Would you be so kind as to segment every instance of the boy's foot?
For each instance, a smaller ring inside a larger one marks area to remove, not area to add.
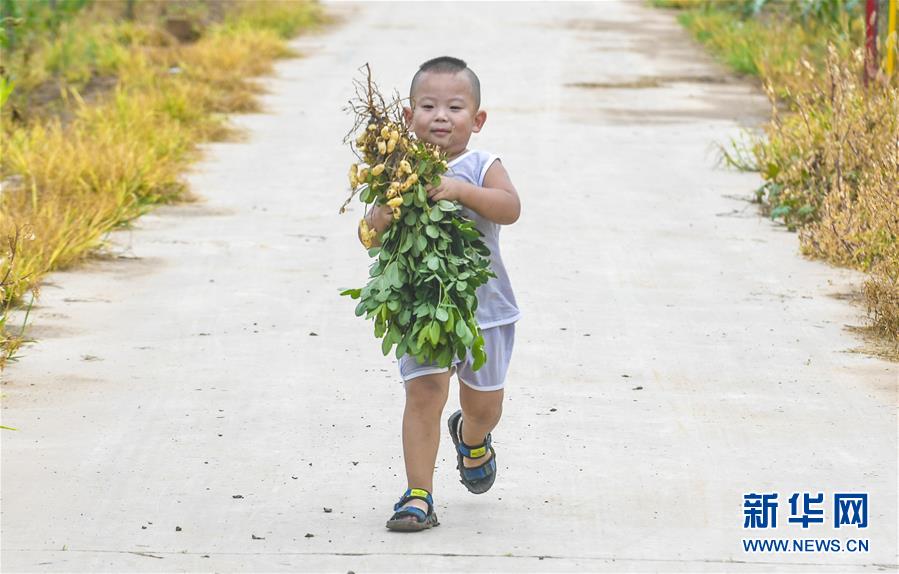
[[[428,506],[426,502],[418,499],[413,499],[408,502],[401,507],[401,509],[416,508],[427,514],[428,510]],[[407,515],[402,519],[415,521],[416,520],[415,516]]]
[[[464,456],[462,457],[463,461],[464,468],[475,468],[479,467],[483,465],[490,460],[493,456],[493,450],[488,450],[484,456],[480,458],[471,458]]]
[[[495,451],[492,446],[491,436],[489,432],[481,445],[471,446],[462,441],[462,411],[458,410],[449,417],[448,422],[449,432],[457,450],[457,469],[459,470],[462,484],[471,492],[475,494],[481,494],[487,492],[494,484],[496,472]]]
[[[433,501],[429,492],[423,489],[408,489],[394,507],[395,513],[386,524],[387,528],[396,531],[408,532],[424,530],[439,525],[433,505]]]

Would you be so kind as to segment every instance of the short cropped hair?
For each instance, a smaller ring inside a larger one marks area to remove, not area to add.
[[[476,109],[480,108],[481,93],[479,80],[477,76],[467,65],[463,60],[447,56],[441,56],[427,61],[423,63],[413,77],[410,87],[410,99],[422,74],[430,72],[435,73],[448,73],[453,74],[464,72],[469,80],[474,98],[476,103]]]

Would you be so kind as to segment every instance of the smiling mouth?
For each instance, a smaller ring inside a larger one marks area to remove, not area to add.
[[[451,130],[439,129],[434,129],[436,130],[431,130],[431,133],[438,135],[447,135],[451,133]]]

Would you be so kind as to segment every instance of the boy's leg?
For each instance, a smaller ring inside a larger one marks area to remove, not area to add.
[[[460,381],[460,400],[462,411],[462,440],[466,445],[474,446],[482,444],[487,434],[495,428],[501,417],[502,412],[503,390],[483,391],[475,390]],[[489,459],[489,454],[486,458],[472,459],[463,457],[463,464],[467,467],[474,467],[482,465]]]
[[[468,360],[459,367],[461,415],[461,439],[466,445],[473,446],[483,444],[487,434],[495,428],[501,417],[504,393],[503,388],[510,359],[514,348],[515,324],[510,324],[489,328],[482,331],[485,343],[484,350],[487,355],[487,363],[477,371],[472,370]],[[474,459],[463,457],[463,465],[468,468],[483,466],[489,460],[492,454]]]
[[[433,493],[433,476],[442,426],[441,418],[448,394],[450,372],[415,377],[405,383],[406,397],[402,432],[404,456],[408,488],[420,488]],[[427,512],[427,504],[420,500],[412,500],[405,506],[414,506]]]

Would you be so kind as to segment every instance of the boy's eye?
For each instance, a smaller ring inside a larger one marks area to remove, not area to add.
[[[460,106],[451,106],[451,108],[450,109],[454,111],[458,111],[462,109],[462,107]]]
[[[422,104],[422,108],[428,110],[433,109],[434,106],[430,104],[424,104],[423,106]]]

